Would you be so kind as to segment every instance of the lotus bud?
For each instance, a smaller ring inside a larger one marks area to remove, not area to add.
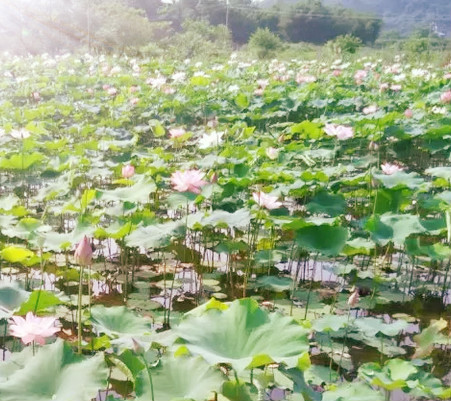
[[[92,254],[93,254],[90,242],[87,236],[84,236],[83,240],[79,243],[75,251],[74,256],[76,263],[77,263],[82,266],[86,266],[91,264],[92,262]]]
[[[279,143],[283,143],[285,141],[285,137],[284,134],[282,134],[278,137],[277,142]]]
[[[145,350],[143,346],[137,341],[133,338],[132,337],[132,341],[133,345],[132,348],[135,353],[139,355],[144,354]]]
[[[354,286],[353,289],[354,289],[352,293],[349,297],[347,303],[351,308],[355,307],[358,303],[360,298],[359,295],[358,288],[357,290]]]
[[[369,150],[373,151],[377,151],[379,149],[379,145],[376,142],[372,141],[371,141],[369,145]]]
[[[408,118],[412,118],[413,116],[413,111],[410,109],[406,109],[404,113],[405,117]]]
[[[128,178],[132,177],[135,173],[135,167],[132,165],[126,165],[122,167],[122,177],[124,178]]]
[[[218,176],[216,172],[215,172],[211,175],[210,180],[211,183],[216,183],[218,179]]]

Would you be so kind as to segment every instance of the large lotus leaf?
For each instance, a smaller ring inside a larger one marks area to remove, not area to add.
[[[101,191],[101,199],[107,201],[133,202],[146,203],[149,201],[149,194],[156,190],[156,186],[154,182],[143,179],[134,185],[129,187],[122,187],[111,190],[105,190]]]
[[[350,319],[346,316],[342,315],[328,315],[318,319],[313,322],[312,328],[317,331],[323,332],[332,331],[337,331],[341,328],[347,326],[351,323]]]
[[[293,366],[297,363],[297,358],[308,349],[307,331],[292,319],[277,313],[269,313],[259,308],[257,301],[250,299],[243,299],[232,302],[229,308],[222,310],[215,308],[208,309],[204,306],[199,307],[201,311],[193,310],[189,317],[182,321],[175,331],[185,343],[190,352],[203,356],[210,363],[214,364],[223,362],[232,364],[235,369],[242,370],[248,367],[260,366],[272,361],[283,362]]]
[[[447,322],[443,319],[439,320],[432,320],[430,325],[427,328],[423,329],[421,333],[414,336],[414,340],[417,344],[416,349],[417,347],[414,357],[419,358],[423,358],[427,356],[432,352],[434,348],[434,344],[442,342],[444,340],[448,340],[448,338],[440,332],[447,327]]]
[[[443,167],[439,167],[429,168],[425,170],[425,173],[435,177],[438,177],[443,178],[448,181],[451,181],[451,168],[448,166],[441,166]]]
[[[202,226],[224,226],[232,228],[245,228],[249,225],[251,218],[250,212],[246,209],[241,209],[232,213],[222,210],[214,210],[210,215],[205,215],[202,213],[197,213],[193,215],[188,216],[188,226],[193,228],[196,224]]]
[[[136,387],[137,401],[148,401],[153,399],[160,401],[179,401],[183,400],[198,401],[202,401],[207,400],[212,391],[219,392],[225,378],[219,371],[210,366],[200,357],[196,358],[182,356],[177,358],[171,357],[166,357],[161,359],[157,367],[150,369],[153,387],[153,397],[148,373],[144,369],[140,374],[137,380]]]
[[[276,292],[281,292],[289,290],[293,287],[293,282],[292,278],[288,277],[269,276],[265,276],[259,277],[254,285],[255,288],[262,288],[270,290]]]
[[[404,388],[407,384],[408,377],[418,372],[417,369],[411,362],[397,358],[393,359],[390,359],[382,368],[378,363],[366,363],[359,368],[359,375],[366,380],[369,384],[378,386],[386,389],[390,391],[396,389]]]
[[[344,384],[338,387],[333,386],[332,388],[327,391],[323,393],[322,401],[382,401],[385,399],[384,395],[380,392],[360,382],[353,382]]]
[[[312,252],[317,252],[327,256],[334,256],[338,255],[345,245],[348,235],[348,231],[345,227],[325,225],[320,225],[316,226],[309,226],[301,228],[297,232],[296,241],[299,246]]]
[[[389,241],[393,241],[396,245],[401,246],[403,245],[406,238],[410,235],[416,233],[422,233],[426,231],[425,227],[421,223],[419,217],[415,215],[405,214],[395,214],[387,213],[381,216],[375,216],[370,218],[365,225],[365,227],[370,233],[373,240],[380,245],[386,245]]]
[[[157,248],[169,245],[173,237],[183,237],[185,230],[185,224],[180,221],[171,221],[161,224],[157,224],[138,228],[129,235],[125,237],[127,246],[133,247]]]
[[[385,335],[389,336],[393,336],[397,335],[401,331],[407,329],[408,323],[404,320],[397,320],[389,324],[385,323],[380,319],[372,317],[363,317],[365,318],[356,319],[354,323],[357,328],[361,331],[368,335],[374,335],[379,332]]]
[[[343,214],[346,208],[346,202],[343,196],[341,195],[328,194],[326,191],[320,191],[306,206],[307,210],[312,213],[316,213],[320,214],[324,213],[330,215],[328,216],[334,217]]]
[[[34,357],[26,358],[18,358],[17,363],[21,364],[20,368],[13,369],[7,373],[6,380],[0,383],[0,400],[5,401],[47,401],[51,400],[58,401],[89,401],[97,395],[98,390],[104,388],[108,374],[108,370],[104,362],[104,358],[102,352],[88,359],[74,354],[70,347],[61,340],[59,340],[53,344],[42,347]]]
[[[15,282],[8,283],[4,281],[0,281],[0,319],[9,317],[12,311],[17,308],[28,298],[29,294],[28,292],[19,287],[19,285]]]
[[[144,318],[137,315],[129,310],[124,306],[116,306],[108,308],[102,305],[96,305],[91,310],[91,320],[93,325],[99,333],[104,333],[110,336],[139,336],[151,332],[151,325],[149,321]]]
[[[379,174],[375,173],[374,178],[382,182],[383,186],[387,188],[403,187],[407,187],[411,189],[415,189],[421,186],[425,181],[418,174],[414,173],[408,173],[400,171],[391,175]]]
[[[372,251],[375,247],[375,243],[373,241],[358,237],[347,241],[344,248],[342,252],[347,256],[352,256],[360,254],[363,255],[370,255]]]
[[[30,295],[26,301],[21,306],[17,314],[20,315],[24,315],[30,312],[36,313],[38,314],[46,311],[64,303],[64,301],[62,300],[53,293],[45,290],[34,290]]]

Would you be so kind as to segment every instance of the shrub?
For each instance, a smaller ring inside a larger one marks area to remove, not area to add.
[[[354,54],[357,50],[362,44],[361,39],[348,34],[345,35],[341,35],[332,40],[328,41],[326,45],[334,54],[340,55],[346,53],[350,54]]]
[[[251,36],[248,44],[250,49],[256,53],[257,57],[261,59],[273,57],[277,51],[283,50],[283,43],[279,37],[273,33],[267,28],[258,28]]]

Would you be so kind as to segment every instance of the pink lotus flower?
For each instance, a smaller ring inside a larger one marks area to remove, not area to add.
[[[280,208],[282,205],[282,203],[278,201],[278,197],[272,196],[260,191],[261,192],[256,192],[252,193],[254,201],[260,206],[265,208],[269,210]]]
[[[113,96],[117,95],[118,91],[116,88],[112,87],[108,88],[107,91],[108,95]]]
[[[326,134],[330,136],[334,136],[338,138],[340,140],[344,140],[352,138],[354,135],[353,128],[348,126],[344,126],[336,124],[326,124],[325,129]]]
[[[266,149],[266,155],[267,155],[269,159],[273,160],[277,159],[279,154],[279,150],[275,148],[271,147],[270,147]]]
[[[361,111],[366,115],[373,114],[377,111],[377,106],[375,105],[371,105],[366,107]]]
[[[135,167],[132,165],[126,165],[122,167],[122,177],[124,178],[128,178],[132,177],[135,173]]]
[[[185,171],[178,171],[174,172],[171,176],[171,183],[176,191],[181,192],[191,192],[196,194],[200,193],[203,186],[207,184],[207,182],[203,180],[205,174],[197,170],[189,170]]]
[[[354,77],[356,84],[360,85],[367,76],[367,71],[363,70],[359,70],[355,73]]]
[[[41,97],[39,92],[35,91],[36,92],[32,92],[32,96],[33,100],[38,102],[39,101],[41,100]]]
[[[134,93],[139,91],[140,89],[140,87],[136,85],[134,85],[129,88],[130,93]]]
[[[402,87],[401,85],[397,84],[392,84],[390,87],[391,90],[394,91],[401,91]]]
[[[130,99],[130,104],[133,105],[137,105],[139,103],[140,99],[136,97]]]
[[[381,169],[384,174],[387,175],[391,175],[403,170],[403,168],[396,164],[389,163],[385,163],[381,165]]]
[[[406,109],[404,113],[404,116],[407,118],[412,118],[413,116],[413,111],[410,109]]]
[[[85,236],[82,240],[78,245],[75,251],[74,256],[76,263],[77,263],[82,266],[86,266],[91,264],[92,260],[92,256],[93,254],[91,245],[89,240],[87,236]]]
[[[259,79],[258,81],[257,79],[257,84],[259,88],[264,89],[269,85],[269,80],[265,79]]]
[[[296,77],[296,81],[298,84],[307,83],[311,83],[316,81],[316,77],[315,77],[311,75],[304,75],[300,73],[298,73]]]
[[[379,87],[380,91],[382,92],[386,91],[389,87],[389,84],[387,83],[381,83]]]
[[[343,72],[339,69],[335,69],[334,71],[333,69],[332,75],[336,77],[339,77],[342,73]]]
[[[173,139],[177,138],[184,135],[186,132],[184,128],[180,127],[178,128],[173,128],[169,130],[170,138]]]
[[[25,345],[33,342],[37,342],[41,345],[45,345],[45,338],[51,336],[60,331],[60,328],[55,326],[55,323],[59,323],[57,319],[52,317],[44,317],[42,318],[35,316],[30,312],[28,312],[25,319],[19,316],[13,316],[12,318],[13,324],[10,325],[10,331],[13,336],[20,338]]]
[[[451,90],[449,90],[441,94],[440,98],[441,102],[446,103],[450,103],[451,101]]]
[[[254,95],[257,96],[262,96],[264,92],[264,89],[262,88],[258,88],[254,90]]]

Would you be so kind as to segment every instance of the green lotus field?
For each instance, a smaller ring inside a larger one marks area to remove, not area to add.
[[[223,64],[163,62],[154,59],[83,55],[20,57],[3,55],[0,64],[0,401],[181,401],[364,401],[451,400],[451,156],[451,65],[437,67],[396,58],[390,62],[367,58],[351,61],[248,61],[234,55]]]

